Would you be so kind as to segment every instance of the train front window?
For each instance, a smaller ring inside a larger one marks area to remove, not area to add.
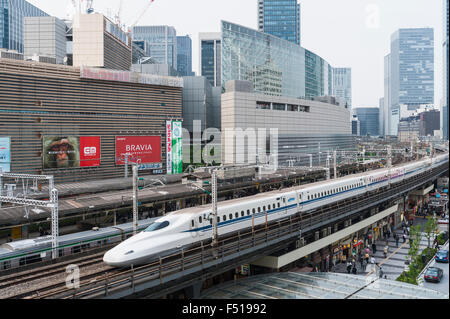
[[[165,221],[161,222],[155,222],[150,225],[146,230],[145,228],[145,232],[151,232],[155,231],[160,230],[169,226],[169,222],[168,221]]]

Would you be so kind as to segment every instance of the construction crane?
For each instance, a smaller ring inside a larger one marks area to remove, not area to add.
[[[86,13],[89,14],[93,13],[94,12],[93,5],[93,0],[87,0],[86,5]]]
[[[114,18],[115,18],[115,21],[117,25],[121,26],[121,16],[123,0],[120,0],[119,7],[119,9],[117,13]]]
[[[72,2],[72,4],[75,9],[77,13],[81,13],[81,8],[82,2],[85,0],[71,0]],[[86,0],[86,13],[90,14],[94,12],[93,5],[93,0]]]
[[[145,8],[144,8],[139,16],[135,22],[130,26],[129,30],[131,33],[132,28],[136,25],[148,10],[151,5],[152,5],[155,0],[147,0],[148,2]]]

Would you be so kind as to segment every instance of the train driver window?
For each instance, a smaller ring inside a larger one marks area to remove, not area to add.
[[[191,226],[194,227],[194,223],[195,224],[193,219],[191,222]]]
[[[168,225],[169,227],[169,223],[168,221],[164,221],[162,222],[155,222],[150,225],[146,230],[145,228],[145,232],[150,232],[159,230],[167,227]],[[195,224],[194,220],[191,220],[191,224],[193,228],[195,225]]]

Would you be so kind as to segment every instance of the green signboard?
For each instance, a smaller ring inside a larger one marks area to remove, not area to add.
[[[180,121],[173,121],[172,124],[172,174],[179,174],[183,173],[183,169],[182,142],[182,122]]]

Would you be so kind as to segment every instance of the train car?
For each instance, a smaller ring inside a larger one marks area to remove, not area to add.
[[[59,236],[58,241],[58,257],[66,256],[79,253],[88,249],[122,241],[132,236],[133,228],[133,222],[125,224],[71,234]],[[51,255],[52,249],[52,240],[51,236],[45,236],[32,239],[21,240],[3,244],[0,247],[0,271],[3,270],[22,266],[33,263],[49,260],[53,257]],[[156,218],[138,221],[138,230],[141,231],[147,228]]]

